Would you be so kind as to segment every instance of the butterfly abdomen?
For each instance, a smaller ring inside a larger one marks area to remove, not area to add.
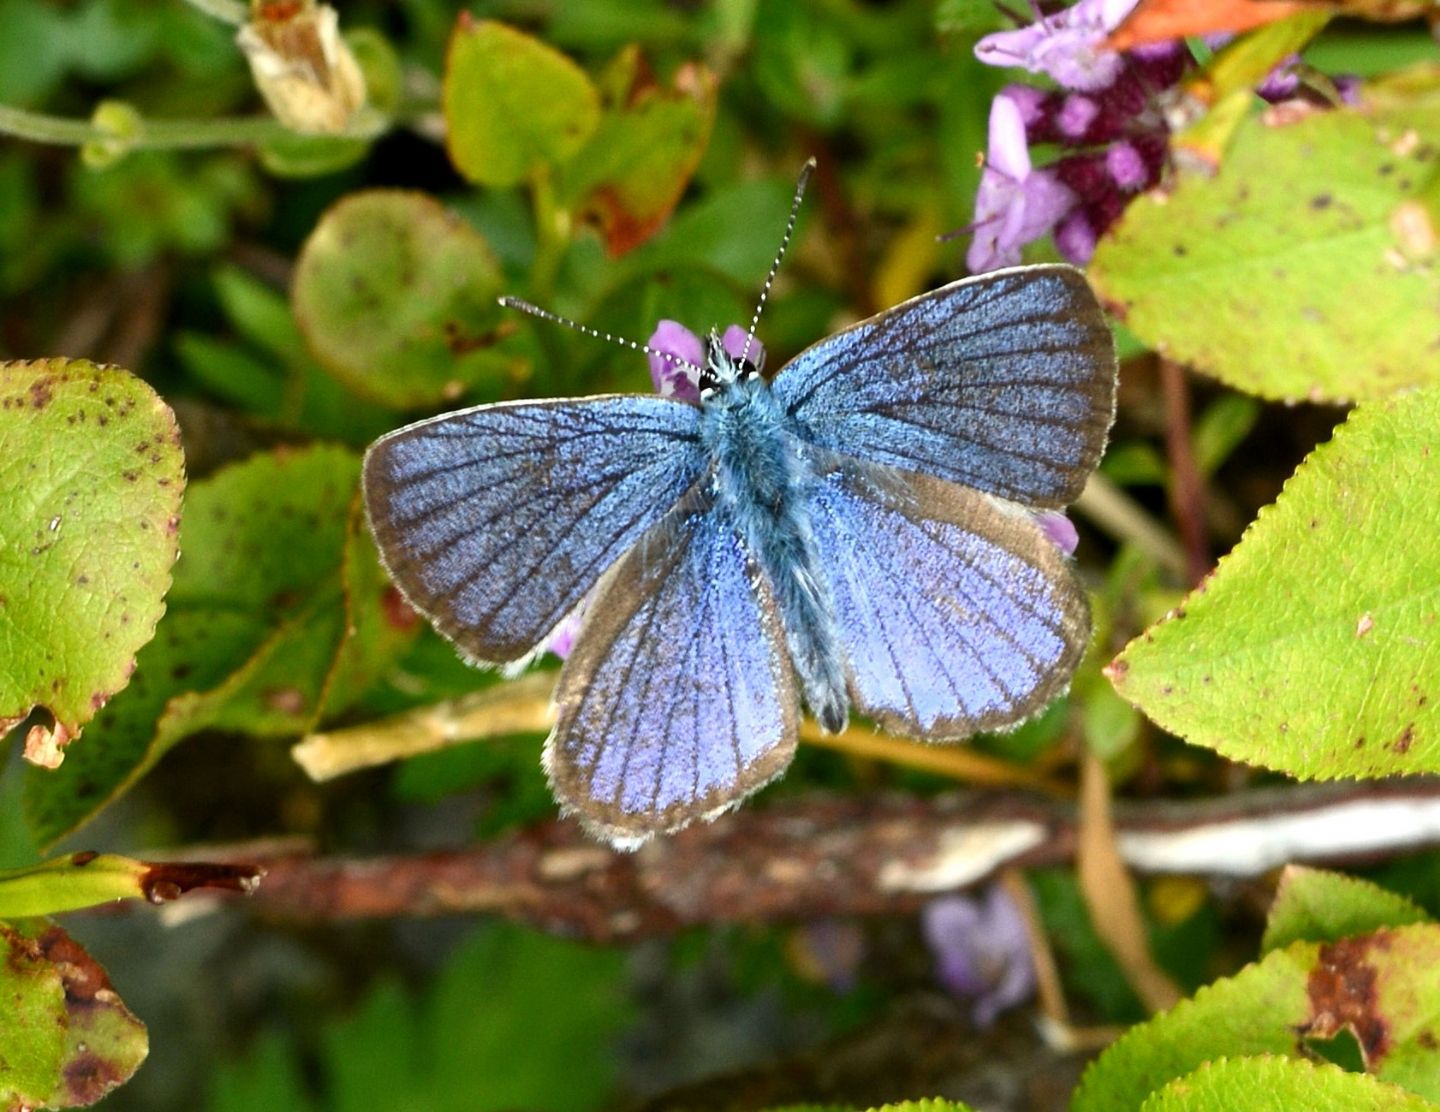
[[[843,729],[849,712],[844,663],[834,611],[809,515],[810,491],[815,479],[793,425],[759,377],[726,385],[706,406],[700,429],[715,462],[716,497],[773,591],[785,632],[787,649],[807,705],[821,725],[831,733]]]

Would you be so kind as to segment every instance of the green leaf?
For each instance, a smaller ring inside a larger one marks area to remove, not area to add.
[[[1165,1013],[1131,1029],[1089,1066],[1071,1104],[1072,1112],[1120,1112],[1141,1107],[1150,1092],[1216,1058],[1272,1054],[1300,1058],[1312,1053],[1310,1040],[1328,1040],[1347,1030],[1358,1042],[1368,1073],[1432,1099],[1440,1095],[1440,1057],[1433,1049],[1440,1026],[1440,984],[1424,973],[1440,961],[1440,927],[1422,923],[1331,943],[1296,942],[1227,978],[1212,984]]]
[[[130,1078],[149,1052],[145,1026],[123,1005],[102,968],[59,927],[39,920],[0,924],[0,999],[5,1000],[5,1020],[0,1025],[0,1104],[7,1108],[68,1108],[90,1105]]]
[[[143,381],[117,368],[102,368],[85,361],[52,360],[0,364],[0,485],[6,510],[0,517],[0,648],[0,734],[41,706],[54,718],[54,726],[34,725],[26,741],[26,758],[52,769],[63,760],[63,747],[130,678],[137,651],[153,636],[176,557],[184,463],[173,413]]]
[[[363,561],[375,560],[355,497],[359,461],[353,453],[327,446],[260,454],[193,485],[181,531],[182,558],[176,567],[170,612],[140,657],[134,684],[96,718],[97,745],[83,747],[53,775],[28,779],[25,797],[27,817],[39,841],[49,843],[79,826],[130,786],[176,743],[203,729],[221,729],[263,736],[288,737],[308,732],[323,712],[337,711],[403,651],[416,627],[411,614],[388,605],[388,587]]]
[[[490,922],[479,929],[450,959],[431,990],[418,1000],[391,983],[372,990],[354,1015],[323,1032],[317,1082],[330,1112],[369,1112],[381,1108],[465,1109],[470,1112],[527,1108],[579,1111],[600,1107],[614,1084],[617,1066],[614,1042],[630,1020],[624,997],[624,954],[551,937],[507,924]],[[235,1100],[242,1091],[234,1076],[243,1066],[217,1070],[216,1090],[228,1099],[211,1103],[212,1109],[260,1107]],[[267,1051],[273,1077],[265,1088],[281,1092],[293,1088],[283,1073],[295,1074],[295,1062],[277,1063],[275,1053]]]
[[[443,96],[447,148],[456,167],[470,181],[487,186],[511,186],[528,178],[542,167],[562,163],[574,156],[594,132],[599,120],[599,95],[587,75],[568,57],[521,31],[496,21],[476,21],[463,12],[454,29],[447,57]]]
[[[1261,413],[1261,404],[1254,399],[1245,395],[1226,393],[1215,399],[1196,420],[1193,431],[1192,448],[1197,468],[1204,477],[1211,477],[1222,466],[1253,429]]]
[[[1167,617],[1128,645],[1107,671],[1119,693],[1172,733],[1236,759],[1314,779],[1440,771],[1440,540],[1432,502],[1440,481],[1440,388],[1359,406],[1328,444],[1316,449],[1206,582]]]
[[[296,317],[314,356],[341,382],[358,394],[398,409],[447,401],[482,383],[497,397],[512,359],[494,347],[515,326],[503,321],[496,297],[500,282],[499,268],[482,236],[425,194],[391,190],[374,190],[352,194],[328,210],[305,244],[297,266],[293,296]]]
[[[1372,932],[1383,927],[1393,927],[1429,921],[1427,914],[1409,899],[1364,880],[1338,873],[1290,864],[1283,872],[1267,918],[1262,947],[1263,952],[1280,949],[1296,941],[1328,942]]]
[[[1218,1060],[1174,1081],[1152,1094],[1142,1105],[1143,1112],[1282,1112],[1302,1109],[1306,1112],[1431,1112],[1438,1106],[1396,1086],[1385,1084],[1368,1075],[1348,1072],[1334,1065],[1289,1058],[1267,1056]]]
[[[707,145],[715,113],[717,79],[704,66],[683,65],[668,88],[654,82],[637,48],[629,47],[610,66],[600,82],[606,91],[605,111],[590,141],[564,168],[558,194],[562,202],[598,225],[611,257],[622,255],[650,238],[671,213],[694,172]]]
[[[1216,177],[1184,176],[1172,193],[1137,197],[1097,250],[1089,272],[1101,296],[1141,339],[1163,353],[1215,376],[1245,392],[1268,398],[1330,400],[1384,396],[1406,385],[1440,380],[1440,361],[1419,357],[1440,328],[1440,275],[1406,244],[1403,203],[1416,194],[1433,171],[1431,157],[1440,135],[1433,115],[1422,133],[1399,115],[1337,108],[1278,127],[1252,116],[1241,127]]]

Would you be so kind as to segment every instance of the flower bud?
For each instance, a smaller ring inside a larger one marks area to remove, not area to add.
[[[256,85],[276,118],[287,127],[302,133],[332,134],[344,131],[365,101],[365,81],[355,58],[339,34],[337,13],[332,7],[309,0],[253,0],[250,20],[237,34],[237,42],[247,57]]]

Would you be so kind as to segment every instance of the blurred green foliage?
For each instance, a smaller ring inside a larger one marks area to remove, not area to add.
[[[355,494],[360,449],[382,432],[436,411],[500,399],[651,389],[643,357],[498,309],[506,292],[639,342],[665,317],[698,329],[748,320],[805,157],[818,156],[819,174],[761,330],[771,369],[831,330],[961,274],[961,248],[934,238],[971,220],[991,95],[1019,75],[975,62],[973,40],[1005,22],[989,1],[595,0],[581,4],[355,0],[339,13],[371,94],[351,133],[302,137],[269,121],[230,26],[185,0],[0,0],[0,109],[22,109],[87,133],[89,147],[0,142],[0,358],[70,357],[119,362],[177,411],[190,477],[168,609],[131,682],[98,712],[59,770],[0,773],[0,866],[21,865],[86,823],[85,838],[147,844],[298,834],[335,853],[402,853],[519,832],[554,815],[533,734],[447,749],[344,784],[304,784],[283,747],[317,726],[340,729],[505,681],[470,669],[398,602],[383,578]],[[1314,67],[1375,77],[1361,106],[1277,123],[1254,106],[1235,125],[1229,179],[1184,171],[1173,195],[1134,203],[1096,261],[1097,284],[1124,310],[1121,415],[1103,472],[1128,520],[1083,512],[1079,564],[1094,590],[1096,642],[1067,699],[1013,732],[976,741],[980,751],[1049,774],[1094,751],[1121,792],[1220,795],[1237,785],[1235,768],[1156,729],[1101,673],[1124,644],[1181,600],[1185,556],[1177,542],[1177,459],[1209,485],[1201,545],[1226,551],[1338,419],[1337,410],[1266,405],[1262,398],[1374,399],[1353,421],[1388,442],[1345,455],[1348,425],[1242,544],[1267,558],[1246,584],[1239,553],[1212,585],[1216,609],[1233,589],[1246,613],[1208,628],[1251,644],[1280,610],[1317,610],[1276,592],[1277,570],[1356,611],[1324,662],[1397,739],[1406,724],[1368,694],[1387,663],[1354,654],[1394,651],[1419,683],[1436,677],[1432,596],[1407,587],[1438,551],[1428,516],[1434,394],[1387,401],[1392,386],[1435,380],[1435,135],[1435,47],[1421,26],[1336,23],[1305,49]],[[656,1028],[707,1051],[674,1063],[651,1087],[697,1080],[715,1061],[739,1064],[881,1024],[895,1000],[935,993],[929,960],[910,921],[872,923],[842,936],[773,930],[697,932],[626,957],[498,923],[455,933],[285,931],[245,922],[243,942],[184,972],[195,991],[154,1041],[186,1048],[169,1079],[138,1074],[106,1107],[314,1108],[594,1108],[613,1105],[648,1076],[625,1040]],[[1087,1079],[1080,1107],[1236,1107],[1267,1086],[1320,1099],[1415,1102],[1375,1082],[1305,1065],[1294,1056],[1301,1011],[1267,1006],[1300,993],[1323,943],[1351,935],[1413,949],[1378,966],[1396,980],[1433,959],[1433,930],[1403,898],[1324,874],[1288,879],[1266,932],[1272,954],[1124,1040]],[[1260,926],[1237,899],[1151,882],[1142,889],[1147,937],[1160,963],[1186,992],[1236,968],[1257,950]],[[1097,930],[1073,872],[1047,868],[1029,877],[1067,992],[1083,1023],[1135,1024],[1145,1012]],[[860,758],[806,751],[778,791],[936,791],[949,780]],[[1374,506],[1376,558],[1355,572],[1350,541],[1325,550],[1283,514],[1301,497]],[[1253,685],[1236,685],[1204,728],[1155,709],[1175,733],[1223,750],[1256,715]],[[1357,591],[1380,571],[1407,624],[1355,636],[1364,603],[1328,586],[1338,564]],[[1215,374],[1192,384],[1193,419],[1179,438],[1151,347]],[[1434,910],[1440,899],[1434,856],[1390,864],[1380,878]],[[1161,689],[1211,642],[1167,643],[1132,650]],[[1400,1067],[1373,1070],[1433,1096],[1435,1062],[1413,1022]],[[112,971],[122,992],[161,972],[169,944],[127,949]],[[1427,771],[1433,703],[1399,754]],[[41,429],[37,444],[6,439],[7,459],[62,458]],[[108,119],[140,123],[124,142],[86,124],[103,102]],[[1192,1075],[1174,1050],[1243,1056]],[[227,1016],[223,1046],[199,1045],[197,1016]],[[39,1044],[49,1076],[76,1050],[52,1038]],[[255,984],[236,971],[250,946],[269,956]],[[1307,492],[1322,467],[1342,470],[1345,482]],[[333,975],[306,980],[297,949]],[[1320,676],[1308,657],[1286,674]]]

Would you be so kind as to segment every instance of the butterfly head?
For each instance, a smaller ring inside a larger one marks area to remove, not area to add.
[[[744,352],[734,353],[726,347],[718,331],[712,328],[706,340],[706,354],[699,381],[701,401],[709,400],[726,387],[745,384],[761,379],[761,365],[747,357]],[[746,347],[753,348],[753,353],[759,355],[764,351],[760,344],[747,342]]]

